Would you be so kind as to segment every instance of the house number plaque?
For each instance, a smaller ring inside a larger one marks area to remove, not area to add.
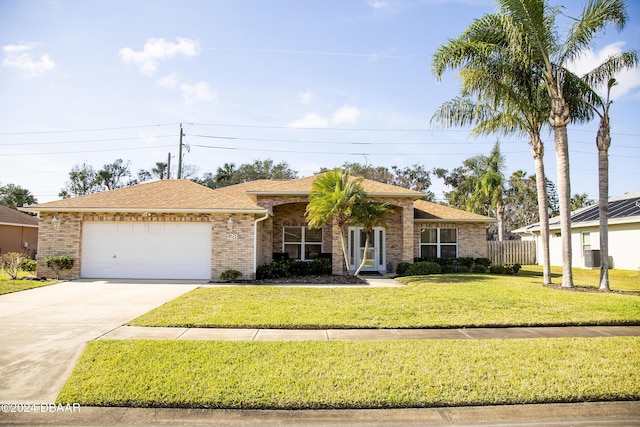
[[[238,240],[238,234],[228,234],[227,232],[226,236],[226,240]]]

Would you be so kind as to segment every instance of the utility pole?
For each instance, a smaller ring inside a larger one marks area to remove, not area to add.
[[[169,151],[168,155],[167,166],[167,179],[170,179],[170,175],[171,161],[171,154]]]
[[[182,124],[180,124],[180,130],[179,147],[178,166],[177,175],[177,179],[181,179],[182,177],[182,150],[183,144],[182,140],[184,135],[183,133]]]

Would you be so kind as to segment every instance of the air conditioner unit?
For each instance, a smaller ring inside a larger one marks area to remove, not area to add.
[[[601,263],[600,250],[587,250],[584,252],[585,266],[585,267],[590,268],[599,268]]]

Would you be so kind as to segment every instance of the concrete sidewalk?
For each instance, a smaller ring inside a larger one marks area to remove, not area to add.
[[[133,339],[202,340],[265,341],[292,341],[315,340],[325,341],[338,340],[374,340],[425,339],[518,339],[541,338],[583,337],[634,336],[640,336],[640,326],[579,326],[557,327],[524,327],[490,328],[438,329],[280,329],[204,328],[119,326],[96,339],[102,340]]]

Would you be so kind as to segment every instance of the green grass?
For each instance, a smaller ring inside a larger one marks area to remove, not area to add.
[[[640,292],[640,273],[635,270],[623,270],[611,269],[609,273],[610,288],[615,291]],[[579,287],[584,287],[597,288],[599,285],[599,269],[587,269],[573,268],[574,284]],[[524,266],[519,274],[532,277],[542,276],[542,266]],[[552,281],[558,285],[561,283],[562,267],[551,266]]]
[[[381,341],[232,342],[212,341],[95,341],[90,343],[57,399],[57,403],[76,403],[93,406],[236,408],[391,408],[620,400],[640,400],[640,337],[608,337],[516,340],[473,340]]]
[[[132,321],[129,325],[146,326],[219,327],[297,328],[434,328],[490,326],[578,325],[640,324],[640,295],[593,292],[571,292],[542,286],[535,271],[516,276],[478,275],[470,274],[421,276],[402,278],[407,287],[389,288],[305,288],[254,286],[199,288]]]
[[[0,295],[5,294],[26,290],[39,287],[46,286],[53,284],[56,281],[44,281],[22,280],[19,279],[15,280],[10,279],[9,276],[0,271]]]

